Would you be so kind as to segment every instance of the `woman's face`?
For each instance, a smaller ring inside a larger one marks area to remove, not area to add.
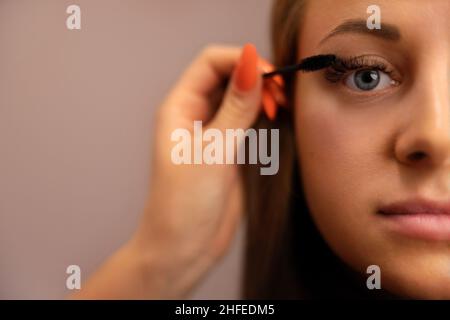
[[[381,29],[369,30],[365,22],[371,14],[366,12],[373,1],[349,0],[319,0],[308,2],[301,24],[298,43],[299,59],[319,54],[334,54],[345,59],[359,57],[346,62],[348,68],[345,72],[327,69],[319,72],[298,74],[295,100],[296,134],[304,191],[313,218],[320,231],[334,252],[354,268],[365,274],[368,266],[377,264],[381,270],[381,287],[398,294],[418,298],[450,298],[450,214],[436,214],[416,203],[408,213],[405,208],[379,213],[381,207],[400,201],[423,199],[450,202],[450,0],[415,1],[403,0],[379,0],[375,3],[381,8]]]

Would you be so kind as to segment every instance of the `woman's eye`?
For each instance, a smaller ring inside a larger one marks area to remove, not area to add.
[[[391,85],[393,81],[388,74],[379,70],[373,69],[362,69],[364,70],[353,71],[345,80],[345,84],[352,89],[359,91],[370,91],[376,89],[381,90]]]

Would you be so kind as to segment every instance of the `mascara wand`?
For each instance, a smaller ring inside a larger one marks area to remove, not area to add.
[[[298,71],[311,72],[320,70],[328,67],[332,65],[336,62],[337,58],[335,55],[318,55],[310,57],[301,60],[298,64],[280,68],[271,72],[265,73],[263,74],[263,78],[269,78],[278,75],[286,74]]]

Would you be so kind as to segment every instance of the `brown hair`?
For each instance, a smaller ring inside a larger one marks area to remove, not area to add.
[[[244,166],[243,173],[246,195],[247,231],[243,288],[243,299],[285,299],[331,297],[351,297],[356,298],[385,297],[386,293],[381,290],[368,291],[365,285],[365,279],[353,272],[334,255],[317,230],[310,216],[303,194],[296,152],[294,122],[295,75],[284,76],[286,95],[290,104],[287,110],[280,109],[276,122],[271,122],[262,116],[258,120],[254,128],[279,129],[279,160],[279,172],[273,176],[261,176],[259,166]],[[306,0],[275,0],[272,8],[271,27],[271,38],[273,62],[276,67],[295,64],[297,57],[298,32],[302,16],[305,10]]]
[[[287,224],[289,205],[289,195],[292,190],[291,176],[293,175],[295,154],[293,126],[289,116],[284,110],[279,110],[276,124],[270,122],[264,117],[260,117],[254,128],[280,128],[279,165],[279,172],[273,176],[261,176],[258,166],[244,166],[244,175],[246,195],[247,221],[247,237],[246,242],[243,293],[244,298],[252,299],[257,298],[270,298],[284,294],[294,296],[294,292],[286,292],[287,286],[279,283],[278,289],[285,292],[275,292],[275,282],[281,279],[274,279],[273,274],[281,275],[294,281],[295,274],[288,270],[289,263],[286,258],[289,251],[287,238],[282,239],[283,233],[287,231]],[[271,22],[271,38],[273,62],[276,67],[289,65],[295,60],[296,52],[297,26],[299,13],[304,1],[288,0],[277,0],[273,3]],[[293,79],[285,79],[287,100],[292,103],[292,91]],[[290,286],[294,291],[296,286]],[[277,260],[284,257],[284,261]],[[292,109],[291,104],[287,107]]]

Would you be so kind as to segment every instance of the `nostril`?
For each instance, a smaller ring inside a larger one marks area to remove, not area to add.
[[[409,155],[408,158],[411,161],[419,161],[426,157],[426,153],[421,151],[416,151],[418,152],[415,152]]]

